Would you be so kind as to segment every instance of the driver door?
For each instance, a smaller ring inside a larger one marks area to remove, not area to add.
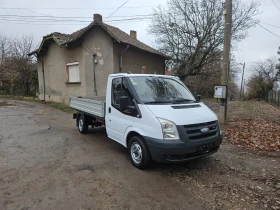
[[[120,143],[125,146],[126,144],[124,137],[125,132],[128,127],[132,126],[133,122],[133,116],[129,115],[129,113],[125,113],[120,111],[120,97],[123,96],[127,96],[129,97],[129,101],[132,101],[132,96],[129,91],[122,76],[118,78],[116,78],[112,79],[111,86],[111,100],[108,105],[107,107],[107,111],[105,119],[106,121],[106,129],[108,137]]]

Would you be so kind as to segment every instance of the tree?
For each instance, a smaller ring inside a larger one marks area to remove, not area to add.
[[[27,55],[33,47],[33,38],[30,36],[23,36],[19,38],[9,38],[2,33],[0,36],[0,51],[1,55],[0,60],[0,79],[2,84],[4,80],[4,87],[0,87],[10,94],[14,94],[14,87],[17,87],[19,94],[30,95],[31,88],[33,91],[33,95],[38,85],[38,80],[36,63],[32,58]]]
[[[176,71],[177,75],[184,81],[188,76],[201,74],[204,66],[215,61],[218,56],[214,56],[221,51],[224,41],[223,0],[168,0],[166,8],[160,7],[154,10],[153,17],[149,30],[150,33],[156,36],[156,42],[160,51],[161,51],[170,57],[170,64],[172,69]],[[254,26],[259,22],[254,18],[258,13],[258,8],[260,4],[256,2],[252,2],[248,4],[243,4],[238,0],[233,3],[233,12],[232,41],[239,41],[243,39],[247,36],[247,31],[250,27]]]
[[[185,82],[192,91],[193,93],[201,95],[205,98],[210,98],[214,96],[214,87],[221,84],[222,62],[222,53],[220,53],[217,58],[216,61],[206,65],[202,68],[201,72],[202,73],[197,75],[186,77]],[[229,86],[229,96],[232,100],[233,99],[237,98],[239,90],[235,82],[237,75],[240,71],[240,67],[236,62],[235,58],[232,56],[230,69]]]
[[[1,73],[2,72],[14,64],[7,62],[6,63],[6,58],[8,57],[10,53],[9,46],[10,43],[8,37],[6,35],[2,34],[0,34],[0,75]]]
[[[273,57],[262,61],[256,62],[252,65],[252,69],[254,73],[250,79],[249,78],[248,87],[248,96],[251,100],[253,98],[262,99],[266,99],[267,93],[275,87],[276,83],[279,80],[280,72],[279,66],[277,69],[277,59]]]

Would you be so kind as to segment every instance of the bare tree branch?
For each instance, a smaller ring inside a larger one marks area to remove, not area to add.
[[[156,36],[156,42],[160,51],[168,55],[171,59],[170,64],[172,69],[176,71],[177,75],[183,80],[189,76],[194,75],[201,74],[203,67],[208,64],[215,61],[222,50],[222,46],[224,41],[224,33],[223,0],[169,0],[166,8],[160,7],[154,10],[152,22],[149,28],[149,32]],[[258,22],[255,18],[258,12],[259,3],[254,2],[243,4],[238,0],[233,3],[233,16],[232,37],[233,41],[237,42],[243,39],[247,36],[247,30],[251,27],[255,26]]]

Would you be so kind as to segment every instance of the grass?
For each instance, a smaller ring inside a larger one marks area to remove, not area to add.
[[[68,106],[68,105],[60,103],[52,102],[44,102],[47,104],[53,107],[69,113],[74,113],[77,112]]]
[[[6,106],[4,107],[9,106],[16,106],[13,104],[11,104],[5,101],[1,102],[3,101],[0,101],[0,108],[2,106]]]
[[[34,102],[45,104],[49,105],[50,106],[61,110],[70,113],[75,113],[75,112],[71,107],[70,109],[69,105],[64,104],[55,102],[45,102],[40,100],[36,97],[28,97],[22,96],[6,95],[0,95],[0,98],[2,98],[16,100],[22,100]]]

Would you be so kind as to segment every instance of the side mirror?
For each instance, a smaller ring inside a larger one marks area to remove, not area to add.
[[[196,95],[196,98],[199,102],[201,99],[201,95]]]
[[[129,100],[127,96],[121,96],[120,99],[120,110],[123,111],[124,111],[128,108],[129,104]]]

